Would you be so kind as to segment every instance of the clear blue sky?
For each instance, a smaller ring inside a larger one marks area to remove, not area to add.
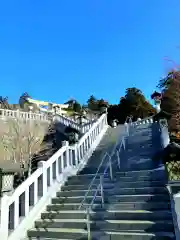
[[[21,93],[27,91],[33,98],[61,103],[72,97],[77,99],[83,104],[92,93],[98,98],[102,97],[113,103],[118,102],[127,87],[135,86],[141,89],[148,98],[154,89],[160,77],[164,75],[168,64],[164,62],[164,57],[168,56],[177,62],[180,54],[180,35],[180,0],[174,0],[125,0],[51,0],[7,0],[0,2],[0,95],[9,96],[10,102],[17,102]]]

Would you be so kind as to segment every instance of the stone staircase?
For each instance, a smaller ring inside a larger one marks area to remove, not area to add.
[[[110,153],[112,151],[114,143],[113,138],[117,140],[118,136],[124,132],[120,127],[113,129],[109,129],[94,154],[90,159],[87,165],[78,175],[70,177],[64,186],[60,189],[42,214],[40,219],[36,221],[33,228],[29,230],[27,234],[30,239],[50,240],[57,239],[61,240],[65,239],[72,240],[77,239],[81,240],[85,239],[92,240],[124,240],[148,240],[152,239],[163,240],[175,240],[174,227],[171,209],[170,197],[166,186],[167,180],[164,170],[158,162],[154,163],[151,158],[153,154],[160,146],[156,142],[152,141],[156,133],[154,124],[146,124],[134,127],[131,131],[131,136],[126,139],[126,149],[120,153],[121,164],[119,169],[116,162],[113,166],[113,180],[107,173],[104,177],[103,183],[104,197],[104,203],[102,206],[102,197],[100,193],[94,198],[100,180],[100,175],[103,173],[107,163],[101,166],[100,170],[96,177],[86,198],[82,208],[80,208],[85,195],[94,176],[101,161],[102,156],[106,150]],[[93,199],[94,201],[90,211],[90,219],[87,218],[87,208],[91,203]],[[91,237],[88,236],[88,220],[90,224]]]

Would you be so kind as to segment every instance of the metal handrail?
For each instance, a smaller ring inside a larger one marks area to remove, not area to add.
[[[95,180],[97,176],[102,165],[104,161],[104,160],[108,154],[107,152],[106,152],[103,157],[97,171],[89,186],[87,191],[79,207],[79,211],[80,210],[84,203],[88,195]]]
[[[97,194],[101,189],[101,201],[102,207],[104,204],[104,193],[103,184],[104,176],[107,172],[108,169],[110,169],[110,173],[111,181],[113,177],[112,168],[112,164],[111,159],[114,154],[117,153],[118,168],[119,167],[120,169],[120,162],[119,153],[123,145],[125,150],[125,144],[124,140],[125,136],[123,136],[120,143],[119,144],[119,139],[116,143],[115,146],[112,151],[111,154],[105,153],[100,164],[96,173],[90,184],[88,189],[78,209],[79,210],[81,209],[84,204],[94,182],[104,161],[107,155],[109,158],[109,160],[104,171],[100,176],[100,182],[97,187],[95,193],[91,202],[87,208],[86,206],[86,210],[87,214],[86,213],[87,219],[86,219],[88,235],[88,240],[91,240],[91,235],[90,230],[91,232],[90,225],[90,210],[91,210],[95,200],[97,196]],[[130,124],[132,124],[132,117],[127,117],[125,123],[126,123],[129,118],[131,120]],[[117,151],[117,146],[120,145],[119,149]],[[127,135],[129,135],[129,130],[128,133]],[[116,161],[115,159],[114,163]]]
[[[107,155],[109,158],[109,160],[106,167],[104,173],[103,171],[103,175],[105,175],[107,171],[110,161],[111,157],[114,155],[116,147],[118,146],[119,142],[118,140],[117,142],[111,153],[112,154],[110,154],[106,152],[103,157],[100,164],[99,165],[98,169],[95,174],[95,175],[92,180],[84,197],[78,209],[80,210],[84,204],[93,184],[96,179],[97,176],[102,165],[103,164],[106,157]],[[124,140],[123,138],[125,137],[122,137],[121,143],[121,147],[122,145]]]
[[[112,181],[113,177],[112,170],[112,166],[116,161],[116,159],[113,163],[111,160],[111,159],[114,155],[117,150],[118,154],[119,152],[120,151],[122,146],[123,146],[123,140],[122,138],[120,145],[119,142],[116,144],[114,149],[113,150],[111,155],[107,154],[109,155],[109,160],[105,169],[103,173],[104,174],[101,174],[100,178],[100,182],[97,188],[93,198],[89,206],[90,210],[95,200],[100,187],[102,186],[103,181],[104,177],[108,170],[109,168],[110,170],[110,177]],[[119,144],[120,146],[118,150],[116,149]],[[102,195],[102,200],[104,203],[104,199]],[[119,160],[118,158],[117,162]],[[119,166],[119,163],[118,164]]]
[[[100,175],[100,182],[97,187],[94,195],[91,202],[86,208],[86,220],[88,236],[88,240],[91,240],[91,234],[90,217],[90,210],[91,210],[95,200],[99,191],[101,192],[101,202],[102,208],[104,205],[104,193],[103,184],[104,176],[107,172],[108,168],[110,169],[110,174],[111,180],[113,179],[112,168],[112,164],[111,159],[114,154],[115,154],[116,151],[116,149],[118,154],[118,164],[120,168],[119,161],[119,150],[120,152],[122,145],[123,147],[123,139],[122,139],[120,144],[119,143],[114,146],[116,147],[113,150],[111,155],[107,154],[109,155],[109,161],[103,173],[103,174]],[[121,145],[120,146],[118,150],[116,148],[117,148],[118,144]],[[116,161],[115,159],[114,163]],[[85,201],[86,197],[84,200]]]

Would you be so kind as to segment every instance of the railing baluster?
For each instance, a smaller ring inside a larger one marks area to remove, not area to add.
[[[53,167],[52,164],[49,168],[49,183],[51,187],[53,180]]]
[[[38,198],[38,181],[36,178],[34,181],[34,190],[33,188],[34,192],[34,201],[33,201],[35,206],[36,202],[37,204]]]
[[[1,208],[0,225],[0,237],[2,240],[6,240],[8,238],[9,230],[9,208],[8,201],[10,197],[6,195],[4,195],[1,199]]]
[[[25,206],[25,216],[27,216],[29,212],[29,188],[28,186],[25,192],[25,204],[24,202]]]
[[[18,195],[14,202],[14,229],[18,226],[19,222],[19,197]]]

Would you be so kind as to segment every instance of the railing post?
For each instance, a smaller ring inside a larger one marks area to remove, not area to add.
[[[18,118],[20,118],[20,112],[18,108],[16,111],[16,114],[17,119]],[[13,112],[13,115],[14,115],[15,115],[15,112]],[[13,116],[14,118],[16,116]]]
[[[63,141],[62,144],[63,148],[65,145],[66,149],[66,153],[65,151],[66,159],[66,163],[67,165],[65,166],[69,167],[70,166],[69,161],[69,153],[68,149],[69,143],[68,141]]]
[[[45,163],[47,162],[43,161],[39,161],[41,162],[38,162],[38,167],[42,167],[43,168],[42,179],[42,187],[41,185],[42,189],[42,195],[44,196],[47,192],[47,186],[48,188],[47,183],[47,176],[48,178],[47,173],[47,169],[45,167]]]
[[[104,207],[104,194],[103,181],[103,177],[105,176],[101,175],[100,176],[100,187],[101,195],[102,207]]]
[[[163,126],[162,121],[160,122],[161,136],[161,141],[163,148],[167,147],[170,142],[169,132],[168,129],[168,125],[166,120],[164,120],[165,122],[163,123],[165,123]]]
[[[5,195],[1,198],[1,205],[0,222],[0,236],[2,240],[6,240],[8,239],[9,231],[9,208],[8,204],[9,196]]]
[[[87,220],[87,228],[88,236],[88,240],[91,240],[91,234],[90,221],[90,210],[88,206],[87,208],[87,216],[86,214]]]
[[[3,181],[3,172],[1,167],[0,170],[0,197],[2,197],[2,193]]]
[[[76,144],[75,143],[74,150],[75,164],[76,168],[78,165],[78,154],[77,149],[78,145]]]
[[[3,109],[1,109],[1,116],[4,117],[5,117],[5,110]]]
[[[113,175],[112,168],[111,156],[109,156],[109,168],[111,181],[113,179]]]
[[[126,138],[122,137],[122,144],[124,148],[125,151],[125,139]]]
[[[118,166],[119,170],[120,168],[120,162],[119,151],[117,149],[116,155],[117,153]]]

